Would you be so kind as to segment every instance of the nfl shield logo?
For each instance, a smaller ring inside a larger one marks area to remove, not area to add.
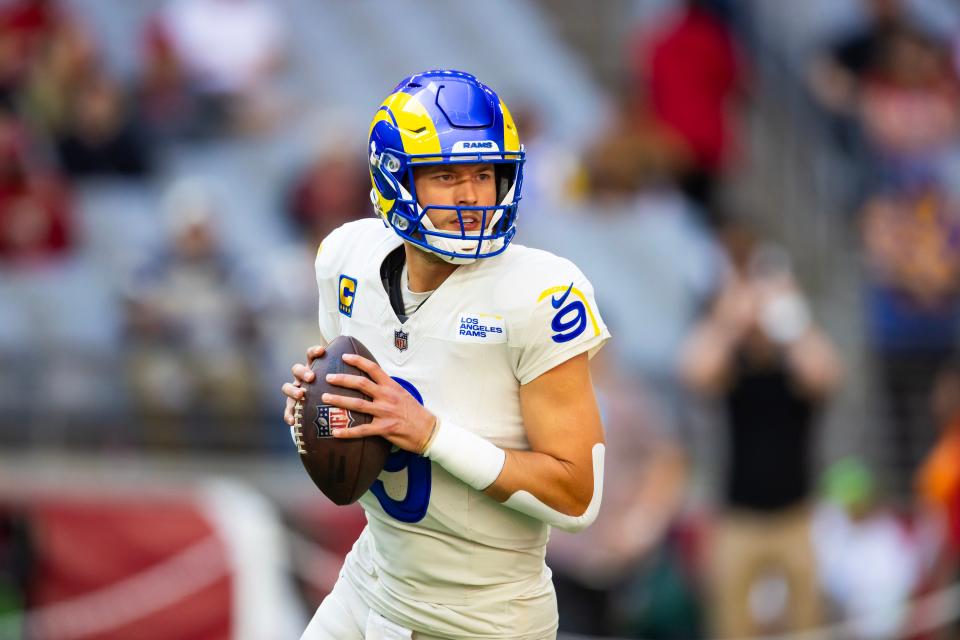
[[[402,330],[395,330],[394,335],[395,341],[394,343],[396,348],[400,351],[405,351],[408,347],[408,334]]]
[[[313,423],[317,429],[317,437],[332,437],[332,429],[339,428],[347,428],[353,425],[353,417],[348,410],[342,408],[329,405],[317,405],[317,416]]]

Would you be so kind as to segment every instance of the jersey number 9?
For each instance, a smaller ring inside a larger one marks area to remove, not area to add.
[[[396,500],[388,495],[382,481],[378,479],[373,484],[370,489],[386,513],[397,520],[408,523],[418,522],[425,517],[429,503],[431,488],[431,461],[425,457],[403,450],[398,450],[391,453],[386,462],[384,470],[390,472],[407,471],[407,490],[403,500]],[[393,379],[405,389],[422,405],[423,401],[421,394],[411,383],[394,375]]]

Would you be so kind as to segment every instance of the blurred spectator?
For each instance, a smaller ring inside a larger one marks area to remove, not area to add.
[[[158,445],[185,444],[176,432],[189,419],[187,440],[202,445],[250,446],[258,444],[254,424],[259,418],[257,370],[258,344],[255,321],[259,308],[260,293],[251,275],[243,270],[239,260],[219,245],[220,212],[206,184],[186,180],[173,186],[166,197],[170,224],[170,238],[135,276],[126,291],[130,373],[135,397],[149,424],[148,444]],[[227,431],[218,435],[205,430],[210,423]]]
[[[25,79],[30,68],[57,28],[61,26],[63,17],[55,0],[15,0],[0,7],[0,102],[9,102],[12,94]]]
[[[584,165],[587,192],[593,202],[608,204],[633,199],[638,193],[671,189],[690,161],[690,156],[684,142],[667,126],[658,121],[651,113],[646,97],[638,90],[631,88],[624,93],[618,102],[614,116],[585,154]]]
[[[70,233],[70,205],[65,188],[56,177],[42,173],[29,165],[26,158],[27,138],[21,126],[9,115],[0,110],[0,263],[34,264],[64,255],[73,248]]]
[[[909,29],[900,0],[861,0],[866,16],[865,23],[842,35],[817,53],[811,65],[809,80],[811,91],[820,104],[831,113],[853,115],[857,110],[860,86],[867,77],[879,70],[890,46],[893,34]]]
[[[626,633],[643,633],[642,637],[698,637],[697,617],[688,615],[693,598],[689,592],[666,593],[663,584],[651,585],[657,569],[679,572],[681,567],[664,565],[660,556],[670,556],[667,549],[657,554],[680,507],[686,478],[686,461],[677,437],[636,378],[627,374],[603,355],[593,361],[592,371],[604,420],[607,449],[604,500],[598,519],[588,530],[576,535],[553,531],[548,550],[548,560],[553,572],[561,615],[561,631],[574,633],[622,635]],[[663,607],[681,615],[672,619],[665,609],[656,620],[651,619],[648,602],[633,598],[643,587],[642,583],[657,588],[660,604],[673,597],[672,606]],[[658,624],[660,632],[674,630],[673,636],[645,634]]]
[[[370,215],[371,208],[369,196],[370,185],[369,175],[359,155],[345,151],[350,147],[331,145],[327,149],[317,154],[303,172],[295,180],[289,193],[287,206],[300,238],[312,247],[317,247],[330,231],[346,222]]]
[[[166,35],[160,19],[157,17],[147,24],[143,48],[143,69],[137,82],[136,93],[137,109],[152,140],[161,141],[184,139],[198,139],[220,124],[216,122],[204,122],[204,116],[217,115],[204,112],[202,99],[187,77],[187,72],[180,63],[172,44]]]
[[[181,80],[189,85],[172,92],[172,86],[166,87],[166,96],[194,94],[198,98],[203,120],[213,127],[240,130],[256,129],[266,124],[260,120],[269,117],[268,89],[285,55],[285,29],[278,10],[272,3],[261,0],[170,0],[156,16],[149,28],[148,70],[153,74],[163,71],[162,78],[152,77],[149,86],[154,89],[160,88],[154,82]]]
[[[686,0],[685,7],[677,19],[662,26],[658,31],[643,39],[632,54],[637,87],[646,87],[654,117],[679,137],[687,147],[692,161],[683,174],[681,185],[685,193],[709,210],[713,204],[717,181],[729,167],[737,152],[738,131],[734,117],[737,110],[737,98],[745,80],[733,33],[713,8],[710,0]]]
[[[960,315],[960,218],[955,204],[936,182],[926,182],[915,186],[893,189],[878,194],[867,203],[862,216],[862,231],[868,266],[866,281],[868,343],[875,359],[893,458],[889,468],[893,492],[900,498],[910,495],[913,476],[922,455],[931,448],[936,434],[927,399],[936,373],[956,352],[956,330]]]
[[[857,458],[845,458],[830,465],[822,479],[824,502],[818,507],[814,518],[813,533],[822,585],[832,607],[835,620],[848,623],[846,637],[852,640],[890,640],[901,637],[899,631],[905,620],[906,604],[916,586],[921,565],[917,546],[901,521],[895,514],[879,505],[875,496],[873,475]]]
[[[810,481],[815,422],[819,410],[838,384],[840,366],[830,341],[813,322],[807,301],[790,273],[785,254],[770,246],[760,246],[755,237],[743,228],[730,227],[725,235],[733,269],[710,312],[690,336],[681,358],[681,375],[693,390],[721,401],[726,417],[728,453],[722,509],[718,515],[711,547],[711,612],[717,637],[742,637],[764,632],[794,630],[815,627],[822,618],[817,579],[810,537]]]
[[[524,142],[526,157],[523,185],[523,216],[525,221],[535,216],[553,216],[584,196],[585,177],[580,159],[571,147],[558,142],[544,128],[544,110],[531,102],[517,104],[512,112],[517,128]],[[523,234],[522,225],[518,233]]]
[[[0,632],[7,637],[22,637],[22,617],[28,607],[29,594],[34,582],[34,557],[30,531],[25,517],[19,510],[8,507],[0,511],[0,619],[7,624],[0,624]]]
[[[945,48],[930,38],[916,31],[903,28],[888,33],[886,46],[874,72],[863,80],[859,108],[868,147],[880,163],[881,176],[915,173],[929,166],[956,144],[960,130],[960,89]]]
[[[919,163],[924,164],[935,160],[929,155],[941,153],[957,135],[958,90],[945,47],[917,21],[911,20],[902,0],[862,0],[866,21],[824,47],[813,58],[808,75],[808,85],[814,98],[827,114],[831,131],[839,149],[848,157],[848,183],[853,185],[852,194],[860,203],[866,190],[878,180]]]
[[[938,372],[932,395],[932,412],[941,431],[938,440],[927,456],[918,473],[916,486],[922,512],[935,527],[938,539],[934,549],[932,565],[934,569],[929,585],[936,589],[951,587],[960,577],[960,362],[953,360]],[[955,638],[960,631],[960,624],[953,622],[939,638]]]
[[[17,102],[18,109],[21,115],[38,133],[52,138],[65,127],[70,117],[75,94],[90,79],[100,73],[100,64],[93,38],[77,24],[63,22],[48,37],[31,67]]]
[[[63,129],[56,135],[56,145],[62,169],[71,176],[77,178],[101,176],[144,177],[150,170],[149,150],[141,127],[129,109],[119,86],[104,74],[91,78],[78,88],[71,102],[69,113]]]

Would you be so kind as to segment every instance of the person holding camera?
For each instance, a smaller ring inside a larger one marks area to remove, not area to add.
[[[710,311],[694,330],[683,348],[680,370],[684,382],[697,394],[717,400],[725,418],[728,455],[721,502],[710,544],[709,586],[711,617],[717,637],[746,637],[757,633],[811,628],[821,620],[820,599],[810,534],[811,459],[815,423],[821,407],[839,383],[840,366],[833,346],[814,321],[807,301],[790,271],[788,258],[782,250],[759,243],[743,229],[728,232],[727,242],[732,268]]]

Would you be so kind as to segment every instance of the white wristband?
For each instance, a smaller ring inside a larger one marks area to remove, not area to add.
[[[505,451],[481,437],[454,423],[447,420],[440,421],[438,416],[437,432],[429,448],[422,454],[431,460],[438,463],[448,472],[475,489],[482,491],[491,485],[498,477],[504,465],[505,459]]]

